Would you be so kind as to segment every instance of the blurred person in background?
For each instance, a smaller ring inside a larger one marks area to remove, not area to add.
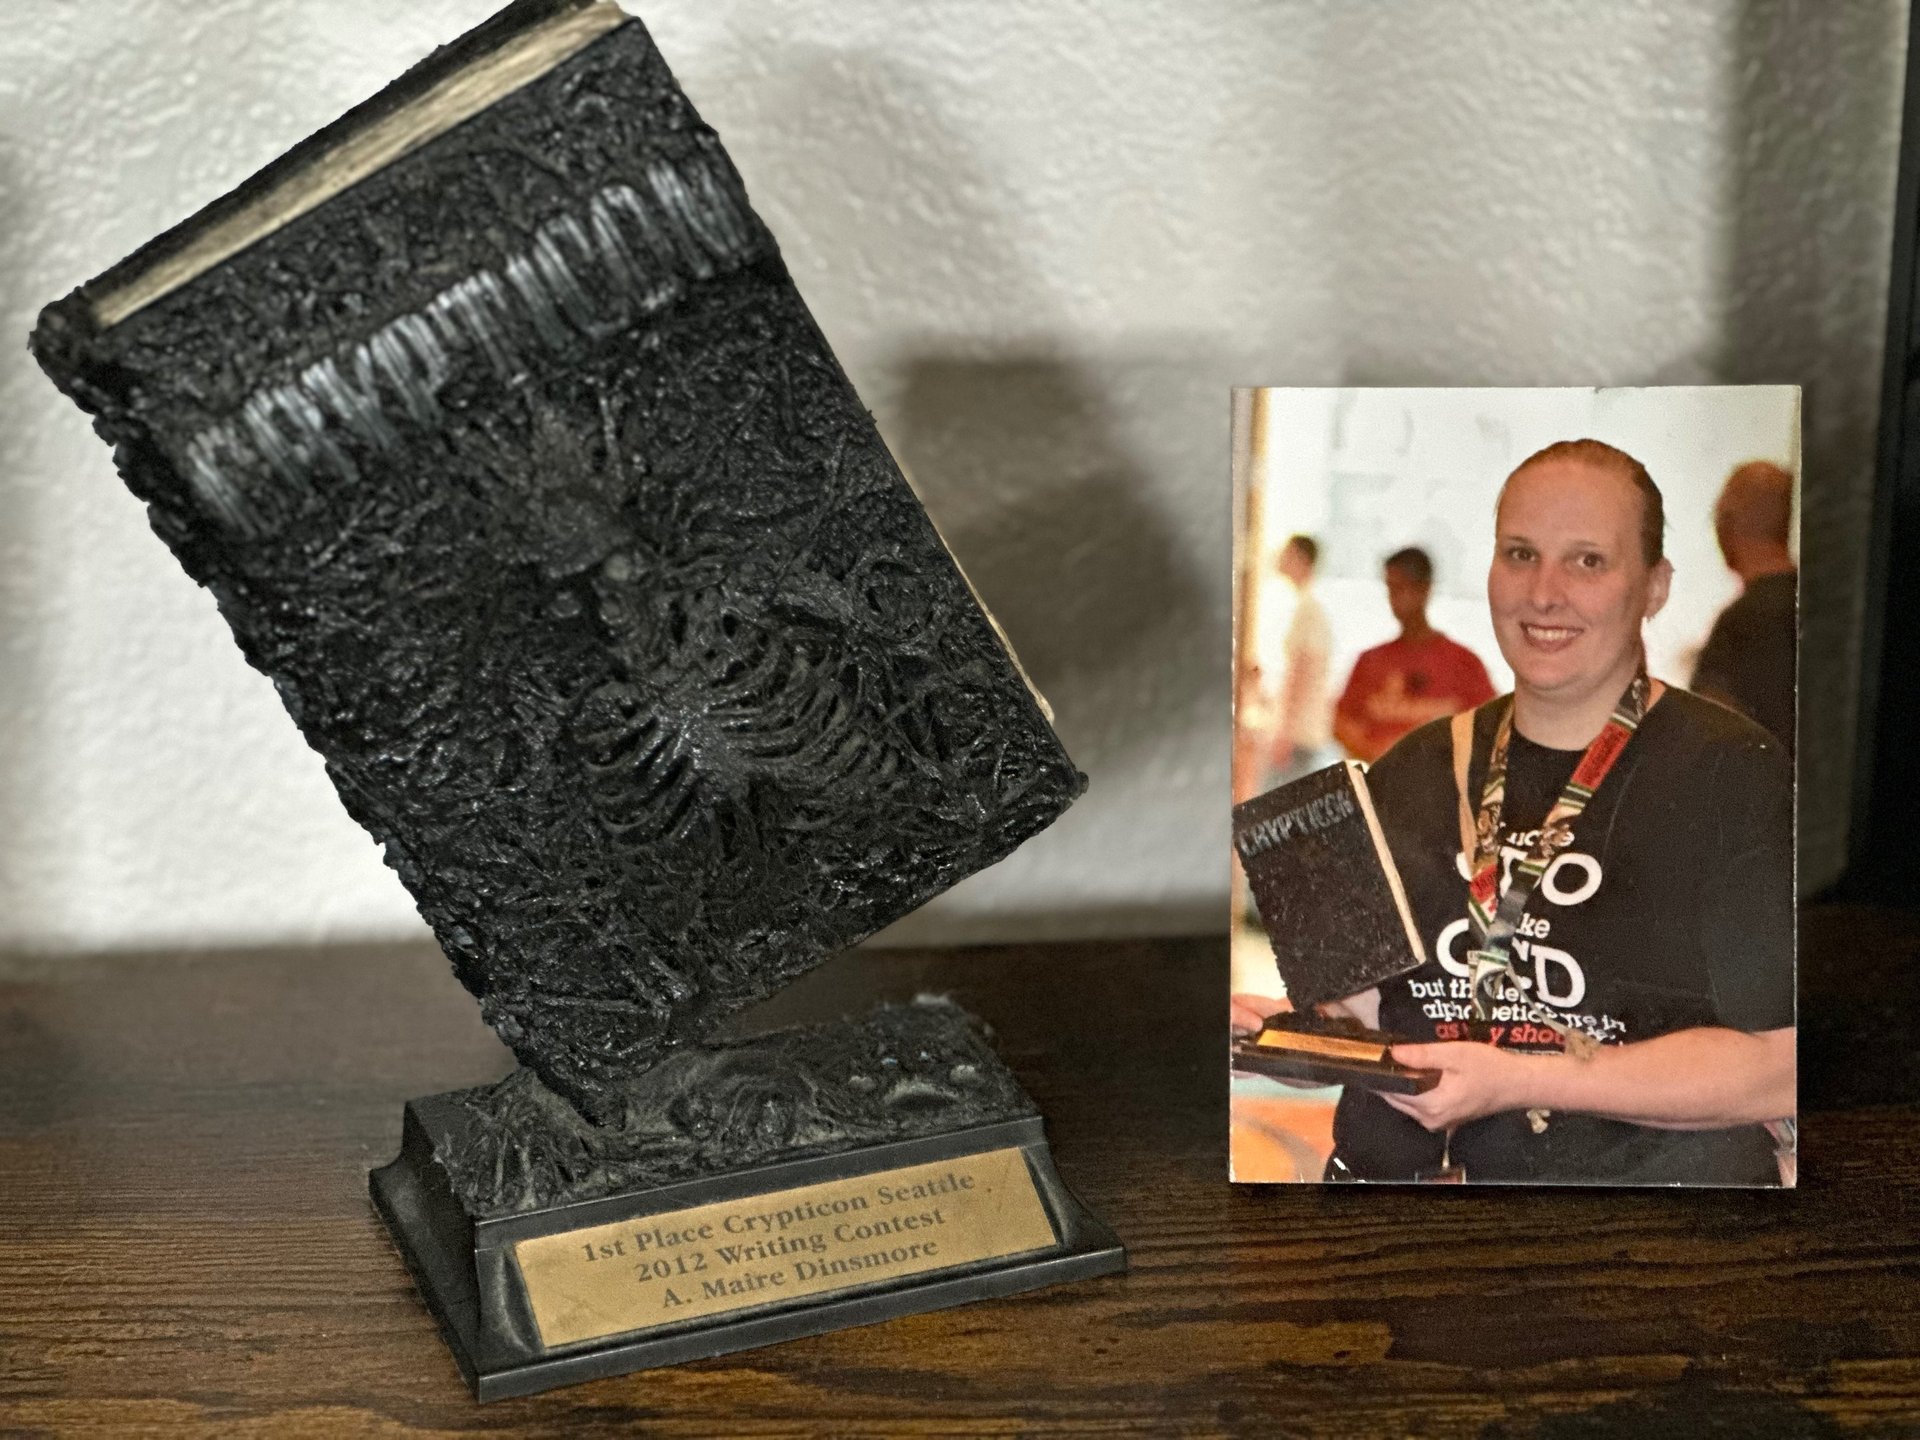
[[[1339,759],[1331,743],[1328,696],[1332,630],[1312,586],[1320,548],[1310,536],[1296,534],[1284,544],[1274,564],[1278,579],[1269,583],[1261,599],[1251,687],[1256,697],[1256,724],[1270,736],[1265,757],[1266,777],[1255,785],[1256,791],[1289,781]]]
[[[1793,477],[1789,471],[1771,462],[1757,461],[1738,466],[1726,481],[1714,509],[1715,532],[1725,563],[1743,583],[1743,593],[1719,615],[1699,656],[1691,682],[1694,691],[1732,707],[1772,732],[1791,756],[1794,748],[1797,608],[1797,571],[1789,548],[1793,498]]]
[[[1397,638],[1360,654],[1334,711],[1334,733],[1349,757],[1371,764],[1403,736],[1424,723],[1473,708],[1493,698],[1495,693],[1484,665],[1472,651],[1436,630],[1426,617],[1433,579],[1433,562],[1424,550],[1412,546],[1392,554],[1383,564],[1390,609],[1401,630]]]

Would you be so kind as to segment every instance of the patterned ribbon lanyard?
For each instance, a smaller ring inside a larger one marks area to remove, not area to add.
[[[1530,852],[1516,864],[1504,894],[1499,891],[1500,834],[1513,710],[1510,702],[1497,728],[1476,820],[1473,875],[1469,885],[1469,919],[1480,945],[1468,953],[1475,1017],[1482,1021],[1489,1019],[1489,994],[1496,977],[1506,976],[1511,1000],[1531,1012],[1527,1018],[1560,1034],[1571,1057],[1585,1059],[1598,1050],[1597,1040],[1559,1020],[1538,1003],[1527,1000],[1513,971],[1513,945],[1520,919],[1548,868],[1573,839],[1572,826],[1613,767],[1658,695],[1642,664],[1601,731],[1588,746],[1544,822]],[[1546,1128],[1545,1110],[1528,1111],[1535,1134]]]

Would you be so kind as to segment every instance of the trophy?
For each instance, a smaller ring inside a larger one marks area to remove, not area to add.
[[[1294,1082],[1355,1085],[1390,1093],[1419,1093],[1438,1084],[1438,1073],[1399,1065],[1389,1054],[1398,1037],[1365,1027],[1349,1016],[1320,1014],[1317,1008],[1418,969],[1425,955],[1402,883],[1367,790],[1363,765],[1350,761],[1322,769],[1235,806],[1232,838],[1293,1009],[1266,1018],[1259,1032],[1233,1040],[1233,1067]]]
[[[829,1024],[719,1043],[720,1023],[1010,851],[1054,820],[1084,787],[1043,706],[916,500],[813,321],[718,139],[700,120],[639,22],[597,0],[519,0],[192,218],[43,312],[30,344],[43,367],[114,446],[118,469],[190,576],[212,592],[248,661],[270,678],[355,819],[371,832],[519,1068],[498,1084],[409,1102],[398,1159],[371,1175],[372,1198],[477,1397],[511,1395],[1112,1271],[1124,1252],[1058,1179],[1035,1108],[963,1011],[928,999]]]

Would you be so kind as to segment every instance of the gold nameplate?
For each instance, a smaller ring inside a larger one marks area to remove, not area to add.
[[[732,1200],[520,1241],[513,1248],[542,1343],[550,1348],[723,1314],[1053,1247],[1058,1243],[1020,1149],[1010,1148]]]
[[[1378,1062],[1387,1059],[1387,1048],[1378,1044],[1339,1037],[1286,1031],[1263,1031],[1256,1039],[1256,1047],[1269,1049],[1319,1054],[1332,1057],[1370,1062]]]

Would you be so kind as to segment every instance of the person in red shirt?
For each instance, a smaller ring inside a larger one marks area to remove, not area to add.
[[[1472,651],[1435,630],[1425,615],[1432,584],[1432,561],[1425,551],[1411,546],[1390,556],[1383,565],[1390,607],[1401,628],[1399,638],[1361,653],[1335,709],[1335,736],[1351,757],[1371,764],[1408,732],[1431,720],[1476,707],[1493,697],[1494,691],[1484,666]]]

